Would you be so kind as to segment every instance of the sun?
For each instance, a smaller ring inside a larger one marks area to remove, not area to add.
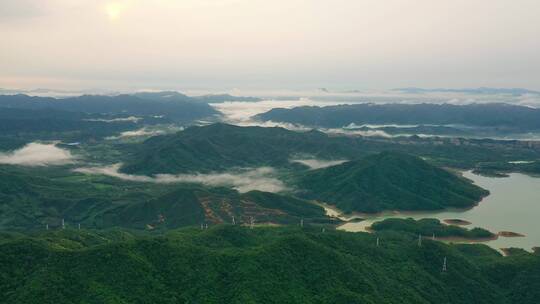
[[[115,20],[119,18],[121,14],[126,8],[126,4],[123,2],[116,1],[114,2],[110,2],[105,5],[105,9],[106,13],[110,20]]]

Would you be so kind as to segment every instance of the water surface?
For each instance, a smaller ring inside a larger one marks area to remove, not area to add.
[[[466,228],[481,227],[496,233],[502,231],[509,231],[524,234],[526,237],[500,237],[496,240],[485,243],[497,249],[512,247],[517,247],[529,250],[533,247],[540,246],[540,179],[517,173],[512,173],[509,177],[503,178],[486,177],[473,174],[469,172],[464,172],[464,176],[474,181],[474,183],[490,191],[490,195],[483,199],[478,206],[468,210],[449,210],[434,212],[395,213],[391,212],[377,215],[362,216],[366,221],[346,223],[337,229],[351,231],[363,231],[374,222],[389,218],[405,218],[410,217],[416,219],[426,218],[451,219],[461,219],[473,223]]]

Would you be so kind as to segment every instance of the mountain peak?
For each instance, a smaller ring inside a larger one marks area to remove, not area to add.
[[[300,194],[309,199],[314,199],[330,203],[347,212],[357,211],[370,213],[385,210],[435,210],[450,207],[464,208],[472,206],[488,193],[468,181],[445,170],[434,166],[417,157],[397,152],[388,151],[331,167],[315,170],[304,174],[298,181],[298,187],[304,191]]]

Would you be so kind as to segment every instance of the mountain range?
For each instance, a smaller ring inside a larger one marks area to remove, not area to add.
[[[431,138],[409,137],[397,139],[327,134],[316,130],[298,132],[276,127],[271,128],[255,127],[242,127],[218,123],[205,126],[190,127],[174,134],[155,136],[132,146],[125,152],[124,165],[120,170],[126,173],[151,175],[163,173],[210,172],[227,170],[237,167],[254,167],[267,166],[290,169],[294,168],[303,169],[296,163],[290,161],[295,158],[312,158],[326,160],[353,160],[384,151],[395,151],[423,157],[440,166],[468,169],[474,169],[479,163],[494,162],[502,163],[518,159],[524,160],[540,158],[540,147],[533,142],[527,142],[512,140],[469,139],[455,138]]]
[[[324,107],[310,106],[297,107],[292,109],[276,108],[264,113],[255,116],[256,119],[264,121],[284,122],[316,127],[338,128],[352,125],[387,125],[391,124],[404,125],[456,125],[486,128],[498,128],[501,132],[506,131],[523,132],[540,129],[540,109],[522,106],[499,103],[459,105],[447,104],[380,104],[365,103],[356,104],[329,106]]]
[[[200,119],[205,119],[220,114],[206,103],[197,101],[187,96],[184,98],[180,95],[175,95],[175,98],[168,99],[157,96],[152,93],[142,94],[136,95],[119,95],[115,96],[93,95],[86,95],[75,97],[62,98],[40,97],[33,97],[26,95],[0,95],[0,107],[7,108],[32,109],[52,109],[72,112],[76,112],[100,114],[112,114],[130,116],[161,116],[177,122],[187,122]]]

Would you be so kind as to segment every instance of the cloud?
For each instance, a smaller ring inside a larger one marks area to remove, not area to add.
[[[53,144],[30,143],[20,149],[14,151],[9,153],[0,153],[0,164],[22,165],[27,166],[36,166],[59,165],[74,163],[74,157],[69,151],[57,147]]]
[[[127,131],[121,133],[117,136],[110,136],[105,139],[111,140],[122,139],[137,137],[148,137],[161,135],[165,134],[178,132],[184,130],[184,128],[173,125],[167,126],[158,126],[161,128],[157,130],[156,126],[148,128],[146,127],[137,130]]]
[[[41,5],[41,1],[31,0],[2,0],[0,7],[0,22],[2,21],[18,19],[23,19],[30,18],[42,15],[45,13],[45,9],[43,5]]]
[[[149,130],[145,128],[142,128],[137,130],[131,131],[127,131],[123,132],[118,136],[112,136],[105,138],[111,140],[112,140],[124,138],[137,137],[150,136],[154,136],[161,135],[167,133],[163,130]]]
[[[264,100],[257,102],[242,102],[234,101],[215,104],[211,105],[223,114],[225,121],[236,124],[251,123],[255,123],[252,119],[253,116],[266,112],[274,108],[290,108],[304,106],[322,106],[343,104],[345,102],[339,101],[340,102],[332,101],[318,101],[308,98],[300,97],[296,99],[284,100]]]
[[[250,126],[271,127],[279,127],[294,131],[298,131],[303,132],[313,130],[314,128],[307,127],[300,124],[296,124],[284,122],[265,121],[261,122],[257,121],[243,121],[245,122],[240,122],[236,123],[236,125],[245,127]]]
[[[381,130],[355,130],[336,128],[333,128],[329,129],[321,129],[321,131],[330,134],[337,134],[358,136],[371,137],[382,137],[389,138],[393,137],[393,136]]]
[[[112,119],[86,119],[86,121],[105,122],[109,123],[120,122],[132,122],[136,123],[143,118],[133,116],[129,116],[129,117],[116,118]]]
[[[254,116],[268,111],[274,108],[291,108],[303,106],[328,106],[346,104],[342,101],[330,100],[315,100],[308,98],[300,98],[296,100],[265,100],[257,102],[228,102],[211,105],[222,113],[226,122],[242,126],[280,127],[294,131],[308,131],[314,129],[330,134],[359,136],[372,137],[382,137],[389,138],[393,136],[381,130],[354,130],[355,126],[354,124],[341,128],[317,128],[296,124],[284,122],[265,121],[261,121],[253,119]],[[359,102],[348,102],[353,104]]]
[[[290,161],[295,163],[299,163],[304,165],[310,168],[311,169],[317,169],[329,167],[341,164],[345,162],[347,162],[347,160],[331,160],[311,159],[291,159]]]
[[[209,186],[228,186],[233,188],[242,193],[254,190],[269,192],[280,192],[288,189],[279,179],[275,178],[275,169],[268,167],[264,167],[253,169],[246,169],[233,172],[202,174],[198,173],[173,175],[169,174],[159,174],[154,177],[139,175],[132,175],[119,172],[120,164],[116,164],[108,167],[92,167],[75,169],[76,172],[87,174],[96,174],[105,175],[129,181],[151,183],[197,183]]]
[[[366,128],[382,128],[386,127],[407,128],[414,128],[419,126],[421,125],[415,124],[408,124],[410,125],[405,124],[401,125],[402,124],[366,124],[358,125],[354,123],[350,123],[349,125],[343,127],[343,129],[350,129],[350,130]],[[437,126],[439,125],[422,124],[425,126]]]

